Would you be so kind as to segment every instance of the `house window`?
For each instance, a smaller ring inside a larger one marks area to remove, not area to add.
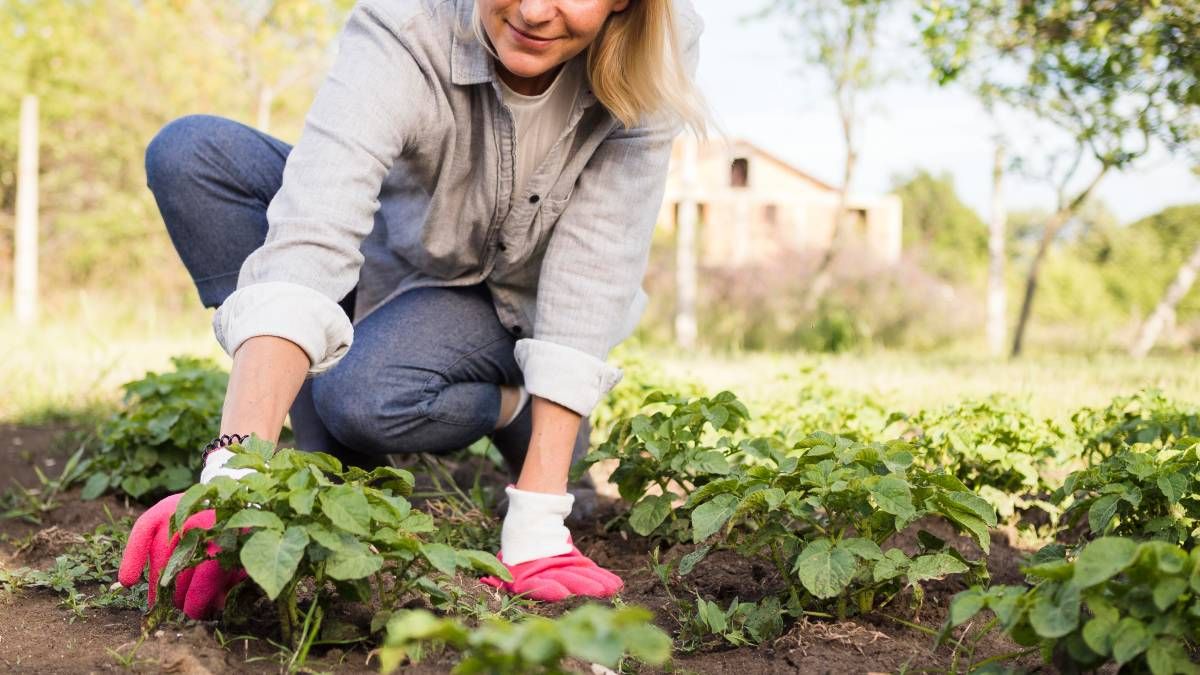
[[[748,186],[748,158],[735,158],[731,163],[730,186],[735,188]]]
[[[766,225],[773,227],[778,224],[778,209],[776,204],[765,204],[763,212],[763,219]]]

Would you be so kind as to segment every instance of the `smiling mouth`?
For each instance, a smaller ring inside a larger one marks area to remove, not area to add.
[[[510,23],[509,26],[513,30],[522,36],[530,40],[540,42],[550,42],[556,38],[545,38],[532,35],[518,29]]]

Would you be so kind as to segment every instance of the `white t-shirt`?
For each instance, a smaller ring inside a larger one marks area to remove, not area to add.
[[[545,92],[534,96],[523,95],[513,91],[500,79],[503,102],[511,109],[515,123],[516,155],[514,202],[522,195],[526,184],[565,129],[581,85],[583,72],[575,60],[565,64]]]

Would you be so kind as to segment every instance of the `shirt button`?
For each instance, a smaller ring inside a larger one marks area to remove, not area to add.
[[[516,334],[520,334],[524,331],[520,325],[515,325],[513,326],[512,327],[512,331]]]
[[[539,202],[540,200],[540,196],[536,194],[534,194],[529,197],[529,201],[531,204],[535,204]]]

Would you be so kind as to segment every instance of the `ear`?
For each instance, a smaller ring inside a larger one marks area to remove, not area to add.
[[[632,0],[615,0],[612,5],[611,12],[616,13],[621,12],[628,8]]]

